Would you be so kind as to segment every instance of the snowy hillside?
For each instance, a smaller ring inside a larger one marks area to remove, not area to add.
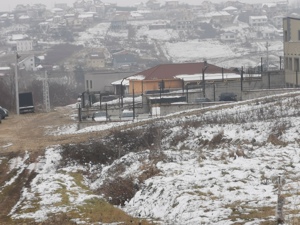
[[[238,20],[229,26],[223,28],[217,31],[220,33],[231,31],[237,35],[237,39],[234,43],[226,42],[222,42],[219,38],[195,39],[198,35],[194,34],[193,38],[189,37],[189,32],[185,34],[182,30],[165,29],[153,30],[149,29],[149,25],[157,23],[170,23],[170,21],[152,20],[143,20],[139,21],[129,21],[128,23],[134,31],[131,38],[127,30],[115,31],[110,29],[109,23],[100,23],[86,31],[80,33],[75,43],[87,47],[95,48],[99,47],[103,48],[105,40],[114,41],[124,48],[131,51],[136,52],[146,51],[145,44],[156,47],[155,55],[149,55],[154,53],[147,50],[147,56],[155,58],[163,54],[166,59],[175,63],[180,63],[188,61],[201,61],[205,59],[211,63],[219,66],[229,68],[234,66],[243,67],[252,67],[259,66],[262,56],[265,60],[267,56],[266,40],[249,38],[253,31],[249,25]],[[272,39],[268,40],[269,50],[269,63],[279,65],[279,58],[282,54],[283,48],[283,43],[280,37],[279,39]],[[269,29],[274,33],[279,32],[274,26],[261,28],[264,29]],[[126,46],[126,41],[130,42],[134,41],[135,45]]]
[[[163,224],[266,224],[275,221],[275,213],[278,189],[278,176],[282,179],[282,195],[285,199],[284,212],[287,225],[299,217],[300,153],[299,149],[300,101],[300,92],[281,95],[184,112],[161,118],[151,120],[147,123],[119,131],[117,123],[112,130],[108,125],[86,128],[83,132],[110,129],[108,136],[77,145],[55,146],[47,148],[44,157],[40,157],[37,163],[27,163],[25,159],[17,158],[10,160],[11,168],[22,172],[25,168],[36,171],[36,175],[32,182],[23,188],[20,200],[10,212],[13,219],[31,218],[38,222],[44,221],[53,213],[67,213],[91,200],[104,198],[135,217],[153,219]],[[80,217],[72,220],[81,224],[91,224],[90,219]],[[60,133],[79,132],[62,126]],[[75,178],[75,172],[83,175],[82,184]],[[9,182],[15,182],[13,177]]]

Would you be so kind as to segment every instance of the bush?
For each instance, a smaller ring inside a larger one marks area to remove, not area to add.
[[[138,190],[138,185],[134,183],[133,178],[129,177],[128,178],[116,177],[115,179],[105,182],[101,189],[98,190],[98,194],[104,194],[104,195],[109,202],[114,205],[119,205],[124,206],[125,202],[130,200],[130,199],[134,197],[135,194]]]

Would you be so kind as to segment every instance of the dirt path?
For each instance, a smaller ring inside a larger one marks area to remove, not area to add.
[[[46,134],[47,130],[51,127],[55,128],[64,125],[73,124],[76,122],[70,116],[74,110],[70,107],[61,107],[49,113],[32,113],[17,115],[11,115],[1,122],[0,127],[0,152],[2,153],[16,151],[36,151],[41,150],[46,147],[50,145],[56,144],[63,143],[63,140],[68,138],[50,136]],[[73,140],[69,140],[70,142]]]

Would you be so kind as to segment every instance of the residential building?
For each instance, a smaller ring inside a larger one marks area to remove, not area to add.
[[[96,71],[92,71],[94,72],[89,72],[85,73],[84,78],[85,76],[85,91],[94,92],[109,93],[113,93],[114,89],[112,83],[117,80],[121,80],[125,77],[129,77],[135,74],[132,72],[110,72]],[[128,89],[125,93],[125,88],[126,86],[124,84],[123,88],[124,94],[128,92]]]
[[[25,39],[17,41],[17,52],[21,52],[32,51],[33,49],[33,40],[28,39]]]
[[[130,15],[129,13],[125,14],[119,14],[115,15],[115,16],[111,22],[110,28],[114,30],[117,30],[126,29],[127,25],[127,21]]]
[[[178,18],[173,21],[173,27],[177,30],[190,30],[195,28],[196,27],[195,22],[195,17],[191,11],[185,11],[181,14],[183,15],[178,16]]]
[[[268,20],[267,16],[250,16],[249,19],[249,25],[255,27],[259,26],[263,26],[267,24]]]
[[[238,11],[238,9],[237,8],[232,6],[228,6],[228,7],[222,9],[222,11],[225,11],[232,15],[236,15]]]
[[[299,87],[300,81],[299,71],[300,69],[300,18],[297,18],[287,17],[283,19],[284,41],[284,64],[285,78],[285,82],[288,87]]]
[[[237,37],[237,35],[235,33],[231,32],[224,32],[226,33],[222,33],[220,36],[221,41],[228,42],[235,42]]]
[[[128,78],[129,84],[129,92],[130,94],[134,86],[135,93],[139,94],[144,93],[151,91],[159,90],[162,82],[164,83],[164,88],[169,90],[184,89],[186,85],[196,85],[202,82],[203,75],[202,71],[206,72],[205,73],[205,79],[213,80],[234,79],[240,79],[240,75],[238,75],[234,72],[230,70],[226,69],[204,62],[200,62],[196,63],[187,63],[169,64],[165,64],[159,65],[144,71],[137,73],[133,77]],[[231,74],[236,76],[233,78],[229,78]]]
[[[136,56],[130,53],[122,52],[123,53],[114,54],[113,57],[113,66],[116,70],[117,69],[129,70],[132,65],[136,64]]]
[[[98,70],[99,69],[103,69],[105,66],[105,57],[103,53],[104,52],[93,52],[89,54],[88,55],[86,61],[86,67],[89,68]]]
[[[231,21],[233,17],[232,15],[225,11],[217,11],[213,12],[210,13],[204,15],[207,19],[211,19],[212,22],[219,23],[227,23]]]
[[[19,62],[19,68],[21,69],[25,69],[27,71],[37,71],[40,64],[41,64],[41,60],[37,57],[33,55],[29,56],[20,61]]]
[[[149,9],[154,10],[158,10],[160,7],[160,3],[156,0],[148,0],[146,3],[146,5]]]
[[[177,1],[166,1],[165,4],[166,8],[177,8],[179,6],[179,2]]]
[[[271,21],[274,26],[278,28],[282,28],[283,26],[283,20],[284,16],[275,16],[271,19],[273,20]]]
[[[68,7],[67,3],[55,3],[54,8],[59,8],[65,10],[69,9],[68,8]]]

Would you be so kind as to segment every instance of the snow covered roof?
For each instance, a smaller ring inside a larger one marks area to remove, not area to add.
[[[205,74],[205,80],[211,80],[234,79],[240,79],[241,77],[241,75],[240,74],[232,73],[223,73],[225,74],[220,73],[216,73],[214,74]],[[200,74],[188,75],[189,74],[179,75],[175,77],[184,81],[198,81],[202,80],[202,73],[198,73]],[[251,76],[253,76],[258,77],[256,76],[260,76],[260,74],[255,74]],[[244,77],[248,77],[249,76],[248,74],[244,74]]]
[[[225,8],[221,11],[233,11],[237,10],[237,8],[232,6],[230,6]]]
[[[65,14],[65,17],[75,17],[75,14]]]
[[[80,18],[93,18],[93,14],[84,13],[86,14],[81,14],[77,17]]]
[[[263,3],[262,6],[263,8],[265,6],[269,8],[273,7],[277,7],[277,3],[273,2],[269,2],[271,3]]]
[[[228,12],[224,11],[218,11],[214,12],[211,12],[204,15],[207,17],[213,17],[226,16],[230,16],[230,14]]]
[[[121,85],[121,84],[125,86],[129,86],[130,79],[131,80],[143,80],[146,78],[142,75],[136,75],[132,76],[118,80],[111,83],[113,85]]]
[[[5,13],[1,15],[0,18],[5,18],[9,16],[7,15],[9,14]]]
[[[134,12],[132,12],[130,13],[132,17],[137,18],[143,18],[143,15],[140,13],[136,11]]]
[[[20,20],[25,19],[29,19],[30,17],[26,15],[23,15],[19,17]]]
[[[249,16],[250,19],[267,19],[267,16]]]
[[[129,86],[129,80],[127,79],[120,79],[122,80],[118,80],[111,83],[111,84],[116,86],[117,85],[121,85],[121,84],[125,86]]]
[[[21,40],[28,38],[28,36],[24,34],[16,34],[12,35],[11,39],[12,41]]]
[[[9,67],[0,67],[0,71],[6,71],[12,69]]]
[[[64,10],[60,8],[54,8],[53,7],[52,12],[62,12]]]

